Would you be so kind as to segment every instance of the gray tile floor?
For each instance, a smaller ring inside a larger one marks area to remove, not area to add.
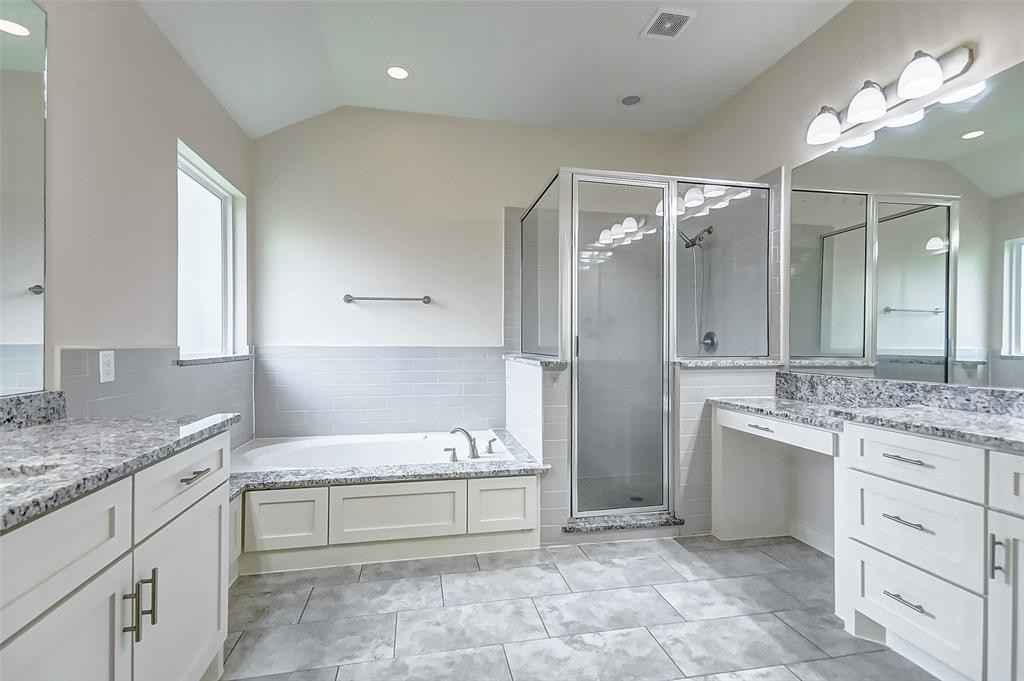
[[[933,678],[891,651],[846,634],[833,614],[832,559],[789,537],[726,543],[707,536],[588,544],[241,577],[232,586],[224,679],[259,679],[263,681],[394,681],[398,680],[509,681],[666,681],[694,676],[717,681],[892,681],[923,681]]]

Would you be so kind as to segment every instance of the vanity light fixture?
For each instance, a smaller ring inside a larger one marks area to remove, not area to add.
[[[864,123],[876,120],[884,116],[887,110],[886,101],[881,85],[873,81],[865,81],[863,86],[852,99],[847,109],[847,121],[852,124]]]
[[[683,206],[687,208],[699,206],[704,203],[704,195],[702,191],[699,187],[692,187],[686,191],[683,200]]]
[[[961,138],[965,140],[970,140],[978,138],[985,134],[985,130],[975,130],[964,133]]]
[[[864,135],[854,138],[842,143],[839,147],[846,148],[855,148],[867,145],[874,141],[875,137],[875,133],[873,131]]]
[[[831,143],[838,139],[841,133],[841,128],[838,113],[834,108],[826,106],[822,106],[819,112],[812,121],[808,128],[806,138],[807,143],[813,145],[819,145]]]
[[[632,216],[628,216],[623,220],[622,225],[623,231],[627,233],[627,234],[631,234],[638,231],[638,223],[636,219]]]
[[[410,76],[410,72],[406,67],[399,65],[391,65],[386,68],[386,74],[393,79],[398,80],[405,80]]]
[[[927,53],[919,50],[915,52],[913,60],[903,69],[897,84],[897,95],[903,99],[915,99],[931,94],[941,87],[944,79],[941,65],[934,57]]]
[[[923,108],[901,117],[894,119],[886,124],[886,127],[891,128],[899,128],[909,126],[921,121],[924,117],[925,112]]]
[[[943,104],[951,104],[965,101],[974,97],[986,89],[986,80],[982,81],[947,94],[940,98],[939,102]]]
[[[725,187],[718,185],[704,185],[703,190],[703,194],[705,198],[715,198],[724,195],[726,191]]]
[[[0,19],[0,32],[6,33],[13,36],[20,37],[26,37],[30,35],[30,30],[26,27],[13,21],[4,19]]]

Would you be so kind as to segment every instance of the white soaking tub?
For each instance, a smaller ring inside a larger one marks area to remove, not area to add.
[[[275,438],[260,438],[252,440],[234,451],[231,460],[232,472],[272,471],[276,470],[346,468],[356,466],[381,466],[449,463],[450,455],[444,448],[455,447],[459,463],[491,462],[508,461],[515,458],[492,430],[470,432],[476,438],[480,459],[469,459],[469,444],[464,435],[440,432]],[[492,438],[493,453],[487,453],[488,443]]]

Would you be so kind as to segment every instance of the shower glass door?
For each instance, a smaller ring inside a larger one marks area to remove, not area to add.
[[[665,217],[672,211],[661,209],[668,198],[667,182],[577,177],[574,195],[575,247],[573,331],[576,345],[573,361],[574,420],[573,455],[573,516],[581,516],[668,509],[668,383],[666,300],[667,250],[665,244]]]

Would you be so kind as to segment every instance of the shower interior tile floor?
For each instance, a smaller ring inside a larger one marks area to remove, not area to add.
[[[258,678],[262,681],[440,680],[483,681],[624,680],[664,681],[692,677],[734,681],[914,681],[934,678],[881,645],[848,636],[833,614],[833,561],[828,556],[790,538],[722,542],[710,536],[597,543],[240,577],[231,588],[224,680]]]

